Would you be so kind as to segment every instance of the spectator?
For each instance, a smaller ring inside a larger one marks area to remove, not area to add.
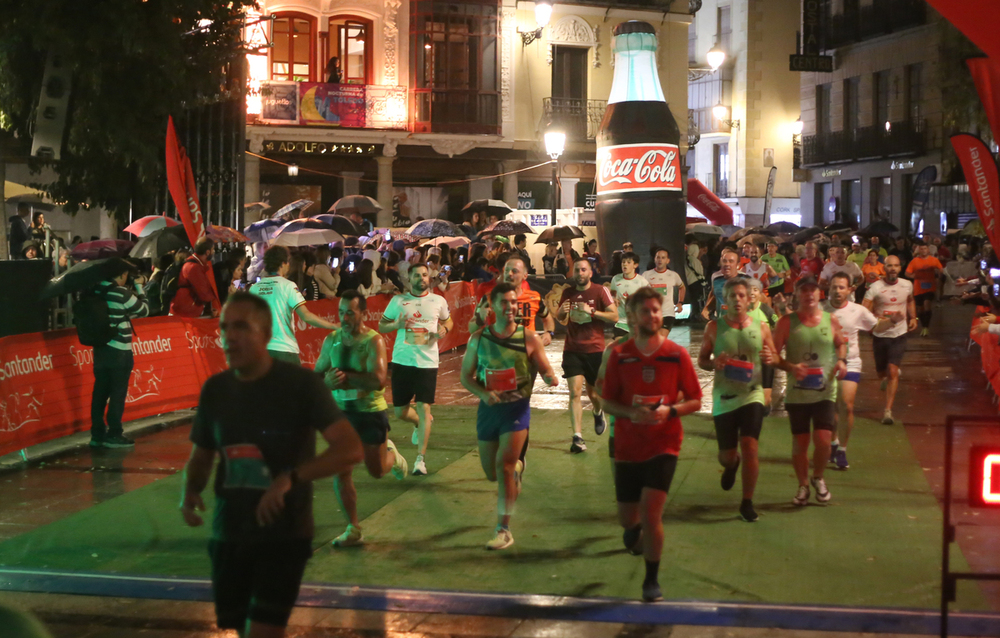
[[[302,254],[303,268],[302,285],[300,289],[306,301],[315,301],[322,298],[319,285],[315,277],[316,259],[315,255],[308,253]]]
[[[239,264],[232,273],[232,278],[227,287],[228,288],[227,299],[229,294],[233,294],[234,292],[246,289],[246,281],[244,280],[245,270],[244,264]]]
[[[531,260],[526,247],[527,243],[525,234],[518,234],[514,236],[514,252],[523,259],[524,263],[527,265],[529,274],[534,275],[536,271],[532,265]]]
[[[596,239],[592,239],[586,243],[584,256],[591,262],[595,274],[603,276],[605,273],[606,263],[598,251],[598,243]]]
[[[196,242],[193,255],[184,261],[178,280],[176,293],[169,307],[171,315],[191,318],[200,317],[208,311],[212,317],[217,317],[221,308],[217,293],[214,288],[214,276],[212,262],[214,252],[215,242],[207,237],[203,237]]]
[[[335,56],[329,59],[326,69],[326,77],[327,75],[326,83],[331,84],[341,84],[341,74],[339,58]]]
[[[566,274],[565,261],[558,252],[558,244],[551,242],[546,245],[545,252],[542,259],[543,263],[544,275]],[[561,261],[562,267],[559,266]]]
[[[234,274],[238,268],[242,277],[246,256],[242,251],[231,255],[220,263],[216,264],[215,271],[216,288],[220,297],[220,302],[224,304],[228,296],[232,283],[235,278]]]
[[[358,270],[358,284],[357,288],[358,292],[367,298],[379,293],[382,288],[382,282],[375,273],[375,265],[370,259],[363,259]]]
[[[336,298],[339,284],[339,271],[330,268],[331,252],[327,245],[322,245],[317,248],[315,255],[316,257],[316,263],[313,269],[313,276],[318,285],[320,294],[326,298]]]
[[[688,283],[687,298],[691,305],[690,317],[699,317],[705,300],[705,279],[703,266],[699,257],[701,248],[697,242],[691,241],[686,248],[685,277]]]
[[[303,291],[304,285],[304,276],[305,267],[303,255],[298,252],[291,252],[289,259],[289,270],[286,276],[289,280],[293,282],[300,291]]]
[[[160,288],[160,303],[161,313],[166,314],[169,312],[171,304],[178,289],[179,280],[182,267],[184,263],[190,255],[190,250],[187,248],[182,248],[172,253],[173,263],[165,270]]]
[[[52,228],[45,222],[44,213],[40,211],[36,211],[33,215],[33,219],[30,231],[33,238],[37,240],[42,245],[44,245],[46,237],[46,231]]]
[[[149,316],[160,316],[167,313],[161,304],[161,293],[163,280],[166,272],[174,262],[174,255],[169,253],[163,255],[155,262],[153,272],[148,281],[144,287],[144,291],[149,308]]]
[[[21,258],[27,260],[42,259],[43,257],[38,243],[34,239],[30,239],[23,243],[21,254]]]

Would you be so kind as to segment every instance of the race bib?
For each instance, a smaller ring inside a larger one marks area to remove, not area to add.
[[[586,324],[591,322],[592,318],[589,312],[585,308],[589,305],[584,302],[576,302],[572,304],[569,316],[570,321],[579,324]]]
[[[333,395],[335,400],[339,402],[354,401],[359,398],[359,390],[355,388],[356,389],[342,389],[334,390]]]
[[[516,373],[515,368],[499,369],[488,369],[485,370],[485,385],[488,391],[503,392],[512,392],[518,389]]]
[[[752,362],[733,359],[729,359],[724,367],[724,377],[728,380],[740,383],[749,383],[753,377],[754,365]]]
[[[248,489],[265,490],[269,488],[272,481],[272,477],[259,448],[253,444],[237,444],[223,447],[222,453],[225,460],[225,474],[224,489]]]
[[[825,381],[823,368],[813,367],[806,368],[806,374],[805,378],[797,383],[797,387],[802,389],[819,390],[823,390],[825,387]]]
[[[413,345],[427,345],[430,341],[430,333],[426,328],[412,327],[406,327],[404,340],[406,344]]]
[[[920,288],[923,290],[931,290],[932,288],[932,282],[927,281],[924,281],[920,282]]]

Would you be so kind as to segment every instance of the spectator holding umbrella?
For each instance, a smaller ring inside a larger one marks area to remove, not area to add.
[[[212,260],[215,250],[215,241],[207,237],[202,237],[195,243],[194,252],[183,264],[178,280],[177,291],[170,305],[170,315],[192,318],[201,317],[210,306],[211,317],[217,317],[221,308],[217,294],[214,288],[214,277]]]

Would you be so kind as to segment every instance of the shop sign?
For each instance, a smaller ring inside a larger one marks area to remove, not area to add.
[[[842,169],[825,169],[821,171],[821,176],[825,178],[835,177],[839,177],[842,173]]]
[[[298,141],[264,141],[263,150],[269,153],[285,153],[337,155],[342,156],[374,156],[377,146],[373,144],[365,144]]]
[[[910,160],[911,161],[893,161],[890,166],[891,170],[903,170],[912,169],[915,165],[914,161]]]

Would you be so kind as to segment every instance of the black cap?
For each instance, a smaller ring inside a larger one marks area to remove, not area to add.
[[[646,22],[633,20],[620,23],[615,26],[613,30],[613,35],[616,36],[624,34],[641,33],[656,34],[653,26]]]
[[[801,277],[795,282],[794,287],[796,291],[803,287],[807,286],[811,286],[818,287],[818,281],[814,275],[809,274]]]

